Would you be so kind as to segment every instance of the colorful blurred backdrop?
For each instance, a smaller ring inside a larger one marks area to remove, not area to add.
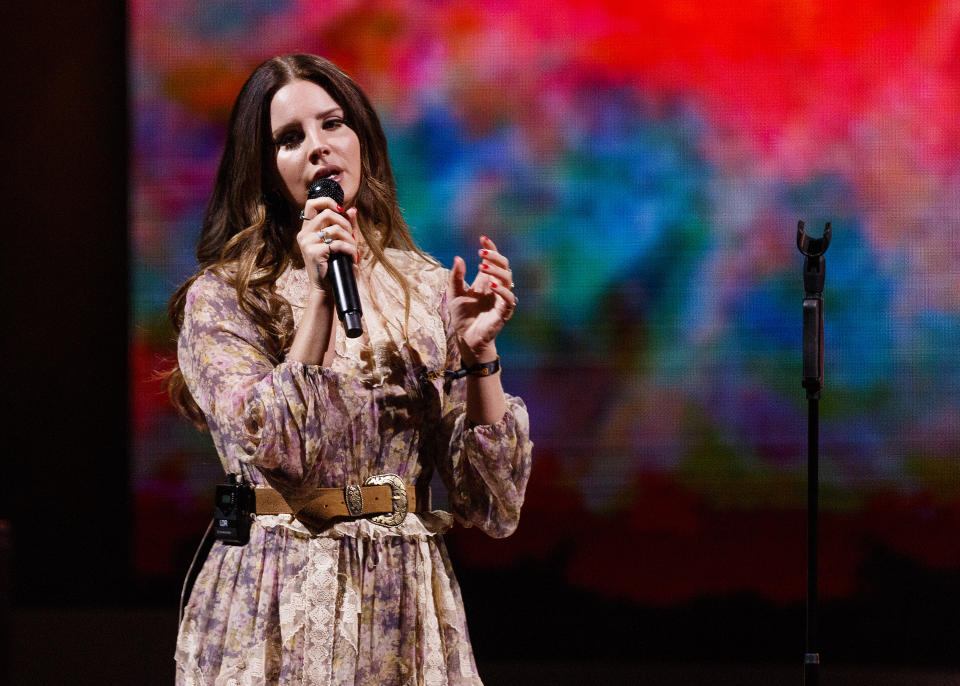
[[[521,307],[501,339],[505,387],[528,403],[536,448],[533,474],[519,531],[504,542],[459,530],[448,538],[461,578],[548,607],[574,597],[583,605],[622,609],[621,626],[680,607],[780,608],[791,614],[804,601],[806,406],[800,370],[802,259],[795,244],[798,219],[817,237],[830,220],[834,238],[826,257],[826,379],[822,404],[822,593],[826,601],[854,607],[891,583],[878,569],[900,569],[906,580],[946,578],[960,571],[960,198],[960,2],[924,0],[660,1],[460,1],[134,0],[128,3],[129,28],[132,444],[136,570],[145,580],[181,577],[211,513],[211,488],[222,476],[210,440],[173,413],[152,373],[173,355],[175,341],[164,310],[170,294],[196,268],[193,253],[234,97],[252,68],[275,53],[310,52],[331,58],[355,78],[373,100],[386,127],[402,208],[420,246],[449,266],[456,254],[472,257],[479,233],[490,235],[513,261]],[[796,613],[798,656],[803,617]]]

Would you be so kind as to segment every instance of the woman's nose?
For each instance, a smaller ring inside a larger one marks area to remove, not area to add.
[[[317,165],[329,152],[329,147],[322,135],[318,132],[310,135],[310,162]]]

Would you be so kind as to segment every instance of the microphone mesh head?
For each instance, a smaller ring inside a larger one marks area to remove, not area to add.
[[[313,199],[323,197],[328,197],[334,200],[338,205],[342,205],[344,201],[344,193],[342,187],[334,180],[327,178],[321,178],[313,182],[308,189],[308,199]]]

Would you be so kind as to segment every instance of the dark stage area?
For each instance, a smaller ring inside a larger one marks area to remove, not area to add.
[[[9,684],[37,686],[90,686],[106,684],[149,686],[163,686],[173,683],[172,655],[176,621],[175,612],[156,610],[74,610],[19,610],[13,616],[14,639],[9,647],[15,656]],[[483,659],[478,654],[478,669],[489,686],[578,686],[592,682],[618,686],[786,686],[803,683],[800,668],[781,664],[745,663],[720,660],[672,662],[660,661],[549,659]],[[821,673],[823,686],[950,686],[960,683],[960,676],[953,670],[883,667],[826,666]]]

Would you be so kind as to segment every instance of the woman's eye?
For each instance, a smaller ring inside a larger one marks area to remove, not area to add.
[[[324,128],[329,130],[338,128],[345,124],[344,120],[339,118],[334,119],[326,120],[323,125]]]
[[[286,149],[291,149],[297,147],[303,138],[302,133],[296,132],[289,132],[280,136],[275,140],[275,144],[279,147],[282,147]]]

